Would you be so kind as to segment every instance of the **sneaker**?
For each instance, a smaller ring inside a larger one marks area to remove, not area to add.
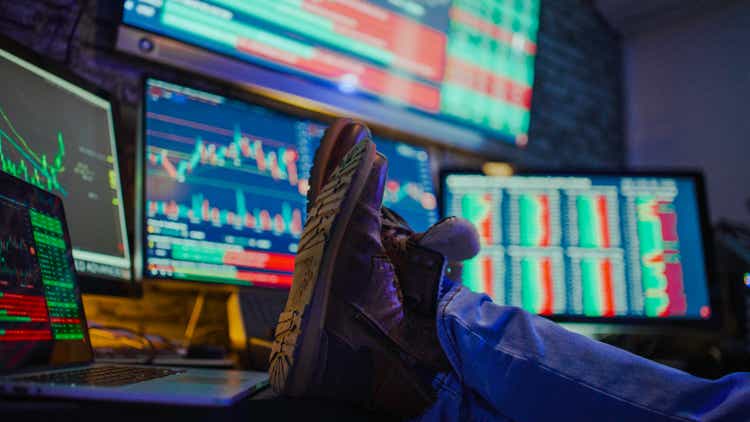
[[[436,339],[435,322],[430,328],[428,319],[408,318],[404,310],[400,286],[380,239],[381,221],[380,213],[388,161],[376,152],[371,140],[363,140],[352,147],[338,163],[312,205],[299,245],[293,282],[287,303],[277,325],[270,361],[271,384],[276,392],[295,397],[326,397],[350,401],[378,410],[404,416],[415,416],[425,410],[435,399],[431,384],[433,373],[425,369],[434,353],[442,353]]]

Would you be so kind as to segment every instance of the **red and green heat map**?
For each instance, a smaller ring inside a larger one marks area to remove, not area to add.
[[[463,263],[460,281],[471,290],[486,293],[498,303],[521,307],[536,314],[596,318],[676,318],[709,319],[711,311],[703,260],[698,205],[691,180],[652,177],[580,176],[515,176],[507,178],[467,174],[451,174],[446,177],[443,194],[444,214],[463,216],[476,226],[482,248],[477,256]]]
[[[125,2],[124,22],[245,60],[271,64],[286,70],[325,80],[370,94],[386,102],[405,105],[426,113],[455,120],[484,130],[502,134],[520,144],[527,141],[540,0],[517,1],[513,0],[457,0],[426,5],[416,2],[400,2],[399,7],[385,1],[281,0],[264,2],[236,0],[166,0],[156,7],[152,1],[133,0]]]

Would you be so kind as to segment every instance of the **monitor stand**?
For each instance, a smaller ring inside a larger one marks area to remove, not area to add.
[[[267,370],[274,332],[280,314],[284,308],[288,294],[288,290],[252,287],[237,289],[229,298],[227,306],[230,342],[233,350],[244,351],[241,355],[242,366],[255,370]]]

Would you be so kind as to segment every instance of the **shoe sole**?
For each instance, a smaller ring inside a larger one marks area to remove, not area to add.
[[[370,173],[376,156],[375,145],[369,140],[364,140],[353,147],[344,157],[320,192],[309,214],[299,243],[292,286],[284,311],[280,315],[271,352],[269,373],[274,392],[292,396],[303,396],[314,383],[313,379],[319,359],[321,340],[326,314],[328,298],[332,283],[331,278],[336,258],[349,222]]]
[[[323,187],[324,181],[334,152],[337,146],[344,144],[349,144],[349,150],[359,141],[356,140],[362,136],[361,130],[366,131],[366,139],[372,138],[367,128],[362,124],[349,119],[339,119],[332,124],[326,131],[314,155],[313,164],[309,181],[309,189],[307,195],[308,208],[312,206]],[[363,128],[357,131],[356,127]],[[346,150],[340,158],[347,152]]]
[[[308,214],[320,190],[325,171],[327,166],[323,166],[329,160],[335,144],[335,140],[346,126],[352,122],[350,119],[342,118],[336,120],[326,129],[318,147],[315,152],[309,180],[309,189],[307,193]]]

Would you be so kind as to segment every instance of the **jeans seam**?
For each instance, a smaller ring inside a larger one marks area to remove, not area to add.
[[[458,398],[462,395],[457,391],[450,387],[445,374],[442,374],[435,378],[438,385],[437,387],[441,390],[449,393],[454,398]]]
[[[441,330],[447,339],[447,347],[444,348],[449,361],[454,368],[454,372],[458,378],[461,384],[463,384],[463,375],[457,370],[456,365],[452,362],[459,362],[460,358],[455,350],[457,347],[457,343],[450,329],[447,329],[447,318],[448,318],[446,310],[449,305],[461,289],[460,285],[455,285],[451,292],[450,290],[443,300],[439,312],[441,316],[440,321]]]
[[[694,420],[675,415],[671,415],[655,409],[643,404],[635,402],[623,397],[618,396],[603,390],[587,382],[559,371],[544,364],[533,358],[525,356],[509,350],[501,346],[495,346],[494,349],[517,359],[528,361],[549,372],[578,384],[614,399],[670,419],[689,422],[693,422]],[[450,316],[456,323],[460,325],[472,335],[484,343],[487,343],[482,336],[477,333],[467,326],[466,322],[456,316]],[[444,316],[443,319],[449,318]]]

